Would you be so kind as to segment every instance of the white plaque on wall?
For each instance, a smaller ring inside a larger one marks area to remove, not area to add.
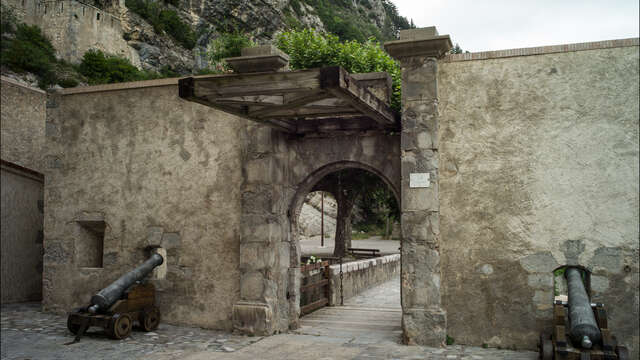
[[[410,173],[410,188],[423,188],[430,187],[430,174],[428,173]]]

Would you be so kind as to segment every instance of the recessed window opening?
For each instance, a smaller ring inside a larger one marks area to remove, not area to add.
[[[78,221],[78,236],[76,244],[76,261],[79,267],[98,268],[103,268],[103,262],[104,240],[106,225],[104,221]]]
[[[97,13],[96,19],[99,20],[100,20],[100,13]]]

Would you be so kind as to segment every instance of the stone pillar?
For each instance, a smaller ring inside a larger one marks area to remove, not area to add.
[[[242,186],[242,217],[240,247],[240,300],[233,306],[233,325],[236,330],[251,335],[270,335],[276,332],[288,330],[289,325],[289,302],[287,298],[287,290],[289,282],[290,246],[288,235],[287,204],[285,200],[285,184],[287,164],[287,152],[284,135],[264,125],[249,122],[247,129],[247,151],[244,158],[244,182]],[[281,71],[286,68],[288,57],[281,53],[272,54],[276,49],[270,46],[242,49],[243,57],[228,59],[238,72],[267,71]]]
[[[403,337],[405,343],[433,346],[443,346],[446,339],[446,313],[441,304],[438,176],[438,93],[437,84],[438,64],[437,59],[448,52],[452,45],[448,35],[439,36],[434,27],[401,31],[399,40],[385,43],[386,50],[402,64],[402,113],[401,156],[402,266],[401,278],[403,319]]]

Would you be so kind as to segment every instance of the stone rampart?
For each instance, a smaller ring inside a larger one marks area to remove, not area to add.
[[[89,4],[74,0],[52,0],[48,1],[32,0],[2,0],[2,2],[12,8],[20,20],[30,25],[38,25],[51,41],[59,58],[76,64],[81,60],[85,52],[91,49],[99,49],[106,53],[120,56],[130,60],[135,66],[140,66],[139,56],[135,49],[131,48],[123,38],[123,31],[121,17],[122,6],[115,5],[105,9],[101,9]]]
[[[562,265],[580,265],[592,270],[592,300],[606,304],[611,332],[638,355],[638,236],[639,180],[638,176],[639,52],[637,39],[503,51],[491,53],[451,55],[441,61],[438,78],[440,113],[440,223],[444,301],[448,315],[447,332],[457,343],[535,349],[539,332],[552,330],[553,270]]]

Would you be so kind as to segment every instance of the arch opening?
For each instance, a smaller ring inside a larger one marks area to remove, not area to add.
[[[292,328],[298,327],[300,316],[306,314],[307,305],[318,301],[317,297],[322,295],[322,291],[308,292],[309,284],[319,279],[309,279],[308,267],[319,261],[330,264],[338,264],[341,259],[345,262],[363,260],[348,251],[350,247],[360,248],[379,248],[373,257],[394,254],[397,268],[389,273],[390,279],[399,278],[400,269],[399,252],[400,241],[399,234],[391,241],[391,229],[394,223],[399,231],[400,212],[399,193],[394,183],[379,170],[358,162],[345,161],[329,164],[317,169],[304,178],[298,185],[289,207],[289,216],[291,247],[290,268],[300,269],[301,279],[299,283],[294,282],[288,292],[297,295],[290,298],[290,307],[298,310],[291,313]],[[324,239],[317,229],[306,229],[309,225],[309,219],[304,219],[305,211],[315,212],[315,216],[336,216],[332,219],[327,219]],[[369,288],[381,284],[373,283],[367,287],[345,289],[345,300]],[[400,284],[397,280],[393,285],[397,298],[394,305],[400,314]],[[333,294],[332,301],[328,300],[329,305],[339,305],[343,294],[341,289],[339,295]],[[325,195],[325,211],[322,212],[322,203],[317,203]],[[381,283],[389,280],[375,279]],[[367,237],[376,234],[374,240]],[[327,269],[328,278],[331,272]],[[317,271],[312,274],[317,276]]]

